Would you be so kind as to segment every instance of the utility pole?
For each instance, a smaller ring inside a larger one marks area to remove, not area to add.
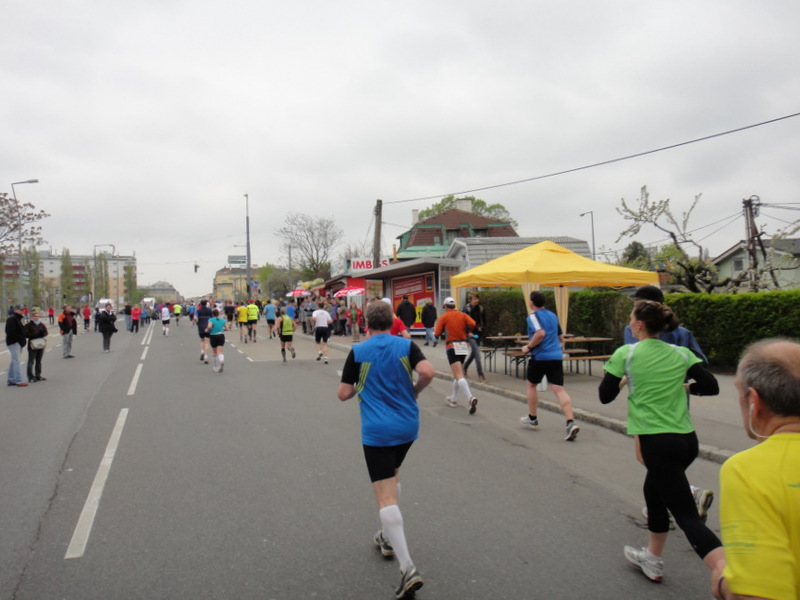
[[[755,219],[758,215],[758,208],[761,206],[760,199],[756,194],[748,198],[743,200],[743,210],[745,219],[746,235],[746,245],[749,261],[749,268],[750,290],[756,293],[759,289],[758,258],[757,250],[760,249],[763,258],[765,263],[767,262],[767,253],[762,240],[761,235],[757,230]],[[774,271],[770,266],[769,271],[775,288],[779,288],[780,286]]]
[[[381,264],[380,253],[381,235],[382,213],[382,200],[378,199],[374,210],[375,220],[375,226],[374,231],[375,233],[373,247],[373,268],[379,268]]]

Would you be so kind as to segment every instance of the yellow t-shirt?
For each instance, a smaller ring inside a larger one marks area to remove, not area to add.
[[[237,321],[241,323],[247,323],[248,319],[248,310],[246,306],[240,305],[237,309]]]
[[[250,304],[246,306],[247,311],[248,319],[252,321],[254,320],[258,320],[259,312],[258,306],[255,304]]]
[[[800,433],[776,434],[756,446],[733,456],[724,463],[720,472],[720,512],[721,530],[727,564],[724,575],[730,590],[737,594],[764,597],[779,600],[795,600],[800,598]]]

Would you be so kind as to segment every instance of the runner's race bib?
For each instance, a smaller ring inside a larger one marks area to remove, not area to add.
[[[469,344],[464,341],[454,341],[453,344],[454,355],[467,355],[469,352]]]

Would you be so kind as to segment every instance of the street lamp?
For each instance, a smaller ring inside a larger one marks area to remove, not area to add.
[[[14,186],[22,184],[35,184],[39,182],[38,179],[31,179],[23,181],[11,183],[12,190],[12,194],[18,214],[18,281],[20,285],[20,294],[22,290],[22,235],[23,231],[22,226],[22,212],[16,197]],[[30,303],[29,292],[26,295],[26,305],[30,307]]]
[[[249,194],[244,194],[246,201],[246,255],[247,264],[246,271],[247,275],[246,288],[246,298],[250,298],[252,293],[251,288],[251,257],[250,234],[249,209]]]
[[[586,215],[590,215],[591,223],[592,245],[592,259],[595,260],[595,234],[593,216],[593,211],[590,210],[580,214],[580,218]]]

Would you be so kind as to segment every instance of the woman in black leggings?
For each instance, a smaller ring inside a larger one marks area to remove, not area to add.
[[[606,403],[613,401],[626,382],[629,388],[628,401],[628,433],[638,436],[642,459],[647,470],[644,486],[644,494],[648,512],[648,544],[646,548],[625,547],[624,554],[630,564],[640,569],[651,580],[661,582],[663,575],[663,561],[661,557],[669,533],[669,512],[683,531],[695,551],[711,571],[724,556],[721,540],[701,521],[685,472],[698,455],[699,445],[689,414],[684,384],[687,379],[694,380],[689,389],[693,395],[717,395],[719,391],[717,380],[702,365],[702,361],[687,348],[670,345],[658,339],[660,331],[673,331],[680,323],[669,307],[657,302],[640,300],[635,303],[631,316],[631,330],[640,342],[619,348],[605,366],[606,373],[599,389],[600,401]]]

